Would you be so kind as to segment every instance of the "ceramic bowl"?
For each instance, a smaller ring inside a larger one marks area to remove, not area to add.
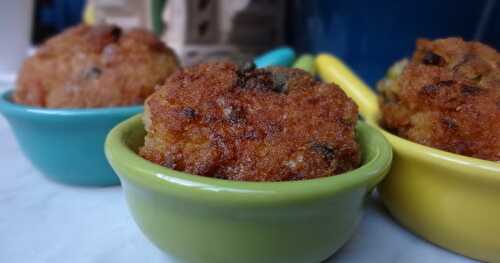
[[[367,122],[382,132],[392,145],[394,152],[394,160],[391,171],[378,188],[383,202],[393,216],[403,225],[422,237],[438,245],[469,257],[496,263],[500,258],[500,163],[468,157],[447,152],[415,143],[387,132],[378,126],[380,115],[376,94],[365,84],[338,58],[324,54],[317,57],[316,64],[321,78],[328,82],[335,82],[355,100]]]
[[[59,182],[76,185],[103,186],[119,184],[119,180],[107,162],[104,154],[103,147],[106,135],[117,123],[142,111],[142,106],[91,109],[51,109],[27,106],[14,103],[11,99],[12,90],[1,94],[0,101],[0,111],[9,123],[21,149],[25,155],[39,171],[47,177]]]
[[[119,177],[132,215],[141,230],[155,245],[170,255],[184,262],[207,263],[244,262],[302,263],[319,262],[329,257],[349,239],[362,217],[364,200],[369,190],[381,180],[389,169],[392,158],[390,145],[378,131],[361,122],[357,125],[357,139],[362,146],[363,163],[360,168],[340,175],[317,179],[285,182],[240,182],[197,176],[169,169],[146,160],[137,154],[137,149],[143,144],[145,133],[140,115],[135,116],[114,128],[107,137],[105,148],[107,158]]]
[[[278,66],[287,67],[291,65],[294,61],[296,57],[296,53],[292,48],[285,46],[279,47],[266,52],[266,53],[260,55],[254,59],[254,62],[258,68],[261,68],[271,66]]]
[[[296,60],[292,66],[294,68],[298,68],[303,70],[309,73],[314,76],[316,75],[316,72],[314,60],[315,57],[313,55],[309,54],[304,54],[300,56],[296,59]]]

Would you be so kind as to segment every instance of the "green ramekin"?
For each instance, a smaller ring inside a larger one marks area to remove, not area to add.
[[[135,152],[142,145],[145,133],[140,114],[121,123],[109,133],[105,145],[106,157],[120,178],[129,207],[136,222],[147,237],[162,250],[184,262],[221,263],[226,262],[271,262],[276,263],[319,262],[329,257],[350,238],[361,219],[365,197],[376,184],[381,181],[388,171],[392,160],[392,149],[381,133],[360,121],[357,126],[357,139],[362,147],[363,165],[359,168],[341,175],[309,180],[284,182],[244,182],[224,180],[193,175],[169,169],[145,160]]]

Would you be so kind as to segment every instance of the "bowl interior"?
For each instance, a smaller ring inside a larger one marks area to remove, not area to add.
[[[137,154],[137,150],[143,143],[145,133],[140,114],[123,122],[112,130],[108,135],[105,148],[108,159],[122,179],[128,180],[153,190],[158,191],[174,192],[180,195],[200,194],[205,198],[221,198],[220,201],[230,201],[261,202],[270,201],[274,202],[313,198],[324,195],[328,195],[336,191],[346,191],[360,186],[368,189],[378,183],[388,171],[392,158],[392,151],[389,144],[381,134],[373,128],[360,121],[357,126],[357,139],[362,149],[362,166],[356,169],[340,175],[300,181],[276,182],[246,182],[225,180],[194,175],[169,169],[146,160]],[[212,195],[208,193],[216,191],[219,195]],[[258,197],[249,199],[249,195],[254,195]]]

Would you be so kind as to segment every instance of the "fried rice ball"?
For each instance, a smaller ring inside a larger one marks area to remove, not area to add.
[[[448,38],[433,41],[422,39],[417,41],[416,49],[411,60],[399,62],[390,70],[387,78],[379,83],[379,89],[381,93],[382,124],[389,130],[400,136],[418,143],[459,154],[492,161],[500,161],[500,54],[492,48],[478,42],[466,42],[459,38]]]
[[[357,106],[336,85],[317,82],[310,74],[298,69],[277,68],[255,69],[255,65],[250,63],[240,67],[228,62],[208,63],[177,71],[152,95],[146,100],[144,120],[147,133],[144,146],[140,150],[140,155],[153,162],[173,169],[203,176],[242,181],[277,181],[298,180],[323,177],[345,172],[360,166],[360,153],[359,146],[355,140],[355,129],[358,113]]]
[[[174,53],[150,32],[138,28],[124,33],[119,27],[108,25],[93,26],[85,25],[77,25],[50,39],[39,48],[35,55],[26,59],[20,71],[13,97],[14,102],[27,105],[51,108],[93,108],[142,104],[149,95],[154,92],[155,85],[160,84],[177,68],[178,61]]]

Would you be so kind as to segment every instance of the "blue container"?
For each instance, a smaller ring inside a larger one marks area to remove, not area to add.
[[[439,0],[400,1],[390,0],[367,1],[355,0],[333,0],[329,1],[319,0],[294,0],[291,5],[292,28],[290,40],[299,53],[307,52],[312,53],[326,52],[335,54],[346,62],[371,85],[383,77],[387,69],[393,62],[411,54],[414,49],[416,39],[420,37],[433,38],[452,36],[460,36],[468,40],[477,39],[500,49],[500,2],[493,0]]]
[[[11,101],[11,90],[2,94],[0,98],[0,111],[7,119],[23,152],[36,168],[49,178],[62,183],[80,185],[105,186],[119,184],[119,180],[105,159],[103,148],[105,138],[108,131],[121,121],[142,111],[142,106],[91,109],[48,109],[16,104]]]
[[[258,68],[261,68],[271,66],[278,66],[287,67],[291,65],[294,61],[296,57],[295,51],[288,47],[280,47],[275,49],[274,49],[263,54],[255,58],[254,62]]]

